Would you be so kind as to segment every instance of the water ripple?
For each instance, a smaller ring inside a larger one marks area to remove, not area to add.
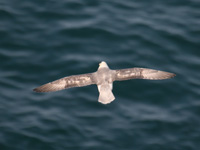
[[[120,1],[97,1],[89,0],[81,1],[77,0],[63,1],[17,1],[13,2],[7,1],[1,3],[0,10],[1,24],[0,31],[0,58],[1,62],[0,69],[0,99],[0,112],[1,117],[0,130],[0,149],[49,149],[120,149],[155,149],[199,149],[199,106],[199,67],[200,62],[199,43],[199,12],[200,4],[198,0],[168,1],[134,1],[130,0]],[[87,73],[96,71],[98,63],[103,60],[107,62],[111,69],[116,69],[134,67],[147,67],[176,73],[178,75],[173,79],[160,81],[134,80],[114,83],[113,92],[117,98],[114,102],[106,106],[98,103],[98,91],[95,85],[81,88],[74,88],[53,93],[33,93],[32,89],[40,85],[68,75]]]

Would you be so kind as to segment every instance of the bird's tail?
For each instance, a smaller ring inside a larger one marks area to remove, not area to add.
[[[98,100],[100,103],[107,104],[113,101],[115,98],[112,92],[112,84],[107,84],[103,85],[99,85],[98,87],[99,93],[99,99]]]

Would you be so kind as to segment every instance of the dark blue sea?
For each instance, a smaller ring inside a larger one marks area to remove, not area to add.
[[[0,150],[200,150],[200,0],[194,0],[77,0],[0,0]],[[96,71],[101,61],[106,61],[111,69],[117,69],[137,67],[149,68],[171,72],[176,74],[176,78],[165,80],[131,80],[120,82],[114,82],[113,90],[116,100],[106,106],[98,102],[98,91],[96,85],[79,88],[72,88],[61,91],[49,93],[36,93],[31,91],[36,87],[63,77],[78,74],[88,73]]]

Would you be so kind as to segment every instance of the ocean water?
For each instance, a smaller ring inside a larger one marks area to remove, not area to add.
[[[12,0],[1,0],[0,5],[0,134],[0,150],[7,150],[114,150],[118,149],[123,150],[200,150],[200,144],[200,15],[200,0],[170,0],[166,1],[156,0],[147,1],[135,0],[46,0]],[[96,71],[100,61],[106,61],[111,69],[117,69],[135,67],[142,67],[174,72],[177,76],[173,79],[157,81],[141,80],[132,80],[114,83],[113,92],[116,98],[111,104],[105,105],[98,103],[98,92],[95,85],[80,88],[76,88],[50,93],[34,93],[32,89],[43,84],[66,76],[92,72]]]

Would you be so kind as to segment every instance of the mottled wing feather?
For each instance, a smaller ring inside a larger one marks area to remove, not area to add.
[[[167,72],[151,69],[143,68],[142,68],[130,68],[126,69],[116,70],[115,80],[121,81],[120,80],[138,79],[144,79],[155,80],[159,80],[171,78],[175,76],[175,74]]]
[[[88,85],[95,84],[95,82],[94,78],[93,73],[89,73],[87,74],[75,75],[62,78],[49,83],[43,85],[34,89],[35,92],[51,92],[65,89],[75,87],[87,86]]]

